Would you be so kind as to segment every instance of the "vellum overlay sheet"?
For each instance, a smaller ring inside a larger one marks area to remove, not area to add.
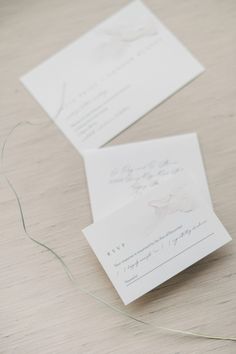
[[[211,208],[206,203],[202,195],[189,176],[183,175],[167,180],[147,193],[89,226],[83,231],[89,243],[124,303],[128,304],[204,257],[230,241],[231,238]]]
[[[100,147],[179,89],[203,72],[203,67],[180,42],[141,1],[134,1],[65,48],[22,77],[21,80],[24,85],[73,144],[81,153],[84,149]]]

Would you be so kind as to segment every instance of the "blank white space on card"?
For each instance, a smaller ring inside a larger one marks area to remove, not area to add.
[[[211,206],[211,200],[209,192],[207,180],[203,164],[197,136],[195,133],[176,136],[153,140],[108,147],[86,151],[84,155],[85,166],[91,206],[94,220],[100,219],[125,204],[132,199],[136,198],[172,176],[176,176],[180,175],[186,170],[190,173],[195,180],[207,204]]]
[[[163,183],[134,201],[117,210],[113,213],[89,226],[83,231],[89,243],[120,296],[126,305],[152,289],[230,241],[230,237],[210,207],[206,205],[204,200],[196,185],[183,175],[178,177],[171,177],[169,181]]]
[[[77,149],[95,148],[101,146],[153,108],[197,76],[203,71],[203,67],[175,37],[141,1],[135,1],[130,4],[67,47],[43,63],[21,78],[24,85],[40,104]]]

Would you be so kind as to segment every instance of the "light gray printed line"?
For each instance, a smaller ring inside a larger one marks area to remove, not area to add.
[[[174,256],[173,256],[167,260],[163,262],[151,270],[147,272],[141,276],[137,278],[125,286],[127,286],[128,287],[133,284],[137,281],[141,279],[151,273],[157,269],[161,267],[175,258],[179,256],[179,255],[184,253],[193,247],[210,237],[214,235],[215,234],[214,232],[206,236],[200,240],[196,242],[190,246],[186,248]]]

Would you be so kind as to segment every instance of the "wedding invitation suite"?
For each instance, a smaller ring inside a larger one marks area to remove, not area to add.
[[[211,206],[211,200],[197,136],[195,133],[182,135],[140,142],[88,150],[84,154],[84,159],[91,207],[94,220],[97,220],[109,214],[133,199],[153,188],[172,176],[183,174],[186,170],[191,173],[197,184],[207,204]]]
[[[37,67],[21,78],[22,82],[76,148],[82,152],[84,149],[100,147],[160,103],[203,72],[203,67],[180,42],[141,1],[134,1],[114,15]]]
[[[83,231],[89,243],[124,303],[128,304],[191,265],[230,241],[230,237],[221,223],[210,207],[206,204],[197,187],[186,175],[172,177],[118,210],[89,226]]]
[[[85,236],[124,303],[128,304],[214,251],[231,240],[229,235],[213,211],[207,181],[197,137],[194,133],[97,149],[144,115],[203,72],[203,67],[181,43],[141,1],[134,1],[21,78],[22,83],[35,98],[74,146],[81,152],[84,159],[93,218],[95,222],[83,230]]]

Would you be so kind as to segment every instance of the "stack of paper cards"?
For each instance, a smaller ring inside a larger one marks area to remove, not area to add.
[[[91,204],[95,223],[89,226],[83,231],[88,241],[114,286],[126,305],[225,244],[231,240],[227,232],[213,211],[197,138],[196,134],[179,136],[88,151],[84,156]]]
[[[81,152],[85,149],[100,147],[160,103],[203,72],[203,67],[190,53],[141,1],[134,1],[117,13],[21,78],[24,85],[40,104],[77,149]]]
[[[84,155],[92,211],[95,223],[84,230],[85,236],[125,304],[131,302],[229,241],[230,237],[212,210],[212,206],[198,142],[196,134],[192,134],[101,149],[97,149],[196,77],[205,69],[176,38],[141,1],[135,1],[130,4],[20,79],[24,85],[73,144]]]

